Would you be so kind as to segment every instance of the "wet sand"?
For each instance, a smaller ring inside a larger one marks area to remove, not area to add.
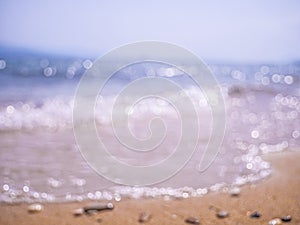
[[[38,213],[27,213],[28,204],[13,205],[0,204],[0,224],[15,224],[19,225],[24,224],[38,225],[42,224],[53,225],[64,224],[62,225],[105,224],[142,224],[138,221],[140,213],[145,212],[152,215],[150,219],[144,223],[149,225],[154,224],[186,224],[185,219],[189,217],[196,217],[200,220],[200,224],[229,224],[234,225],[243,224],[267,224],[271,219],[288,215],[292,215],[292,221],[286,224],[300,224],[300,162],[300,152],[272,153],[263,157],[272,164],[273,172],[271,176],[257,184],[247,185],[241,188],[241,192],[239,196],[235,197],[231,196],[227,193],[210,193],[202,197],[191,198],[187,199],[174,199],[166,201],[162,199],[126,200],[119,202],[113,202],[115,207],[113,210],[100,212],[90,215],[83,215],[75,217],[72,213],[75,209],[91,204],[88,202],[64,203],[56,204],[46,204],[43,211]],[[215,212],[209,208],[211,205],[229,212],[229,216],[221,219],[216,217]],[[262,214],[260,218],[250,218],[247,213],[257,211]]]

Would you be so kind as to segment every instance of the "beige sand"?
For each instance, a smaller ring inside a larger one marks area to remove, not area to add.
[[[27,209],[28,205],[24,204],[20,205],[8,205],[4,204],[0,205],[0,224],[15,224],[19,225],[24,224],[38,225],[42,224],[53,225],[64,224],[62,225],[89,224],[120,224],[124,225],[129,224],[139,224],[138,217],[141,212],[146,212],[152,215],[151,219],[144,223],[149,225],[186,224],[185,219],[191,216],[199,218],[201,224],[229,224],[234,225],[243,224],[266,224],[273,218],[283,216],[288,214],[292,216],[292,221],[285,224],[300,224],[300,152],[290,152],[286,153],[282,153],[270,154],[264,158],[271,162],[274,169],[272,176],[256,185],[248,185],[242,188],[241,193],[238,197],[233,197],[228,194],[222,193],[212,193],[202,197],[180,200],[173,200],[165,201],[161,199],[141,200],[123,200],[115,204],[115,209],[111,211],[100,212],[93,215],[84,215],[77,217],[72,216],[72,211],[89,203],[88,202],[57,204],[46,204],[42,212],[34,214],[28,214]],[[231,215],[226,218],[220,219],[216,217],[213,211],[209,209],[210,204],[228,211]],[[262,215],[259,219],[249,218],[246,213],[255,210],[259,211]]]

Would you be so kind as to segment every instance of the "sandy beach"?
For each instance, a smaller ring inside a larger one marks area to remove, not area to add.
[[[292,220],[286,224],[300,224],[300,195],[299,191],[300,183],[300,166],[299,162],[300,156],[300,152],[286,152],[284,153],[274,153],[263,157],[271,163],[274,170],[271,176],[257,184],[247,185],[241,188],[241,193],[237,196],[231,196],[227,193],[210,193],[202,197],[198,197],[186,199],[173,199],[169,200],[157,199],[147,199],[141,200],[127,199],[120,202],[113,202],[114,206],[114,210],[103,211],[89,215],[74,216],[72,212],[76,209],[91,204],[90,202],[84,202],[52,204],[45,204],[43,212],[33,213],[28,212],[28,204],[13,205],[3,204],[0,205],[1,214],[0,219],[0,224],[6,225],[13,224],[29,224],[33,225],[44,224],[52,225],[63,224],[68,225],[79,224],[140,224],[139,219],[139,215],[143,212],[150,215],[150,219],[144,222],[148,224],[188,224],[184,221],[189,217],[199,218],[200,224],[267,224],[272,218],[280,218],[287,215],[292,215]],[[218,218],[211,206],[227,211],[230,215],[225,218]],[[256,210],[262,215],[258,218],[250,218],[249,214]]]

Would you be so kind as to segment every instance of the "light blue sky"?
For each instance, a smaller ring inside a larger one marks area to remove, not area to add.
[[[261,1],[257,0],[237,1],[156,1],[96,1],[71,1],[47,0],[43,1],[33,0],[22,1],[12,0],[0,0],[0,45],[10,45],[36,49],[51,52],[98,56],[116,47],[130,42],[146,40],[159,40],[178,44],[191,50],[204,59],[209,60],[217,60],[237,62],[278,62],[296,60],[300,60],[300,1]]]

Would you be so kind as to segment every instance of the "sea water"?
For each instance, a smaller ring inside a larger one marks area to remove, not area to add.
[[[208,169],[203,172],[199,170],[199,164],[209,141],[212,140],[211,131],[213,121],[210,104],[201,88],[186,74],[172,66],[161,63],[147,62],[130,65],[113,74],[96,98],[94,113],[94,119],[98,135],[112,155],[122,162],[137,166],[155,165],[174,153],[181,137],[181,114],[166,100],[153,96],[145,98],[135,104],[132,100],[134,96],[122,97],[121,90],[139,78],[155,77],[167,79],[178,84],[191,101],[197,114],[198,121],[189,121],[193,118],[184,118],[191,123],[197,123],[199,130],[196,150],[189,161],[178,173],[162,182],[147,186],[126,186],[106,179],[93,170],[83,158],[74,136],[73,127],[73,116],[74,98],[77,88],[84,73],[93,66],[93,59],[62,56],[51,56],[28,52],[6,50],[0,54],[0,202],[55,202],[105,199],[118,201],[126,197],[186,197],[203,195],[211,191],[225,190],[251,182],[256,182],[268,176],[272,170],[272,165],[262,159],[262,154],[296,149],[300,143],[300,63],[278,64],[236,64],[212,63],[208,65],[215,76],[224,100],[226,109],[226,127],[223,141],[218,151],[218,155]],[[154,135],[149,127],[152,118],[158,118],[165,123],[165,138],[157,146],[154,151],[142,152],[130,151],[116,136],[113,129],[111,115],[115,101],[120,97],[122,106],[126,109],[127,117],[114,118],[116,126],[123,124],[125,118],[132,136],[140,140],[144,140]],[[188,149],[189,137],[193,134],[187,133],[186,138]],[[171,98],[179,93],[166,93]],[[184,115],[190,115],[188,107]],[[109,169],[104,167],[103,172]]]

